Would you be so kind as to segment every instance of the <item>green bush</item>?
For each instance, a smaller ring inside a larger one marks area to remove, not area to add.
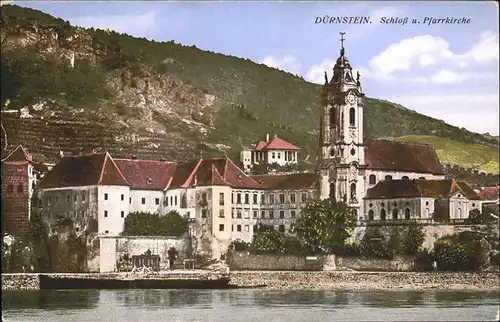
[[[375,229],[367,231],[364,234],[360,244],[360,251],[361,255],[365,257],[369,258],[392,259],[393,254],[379,229],[375,228]]]
[[[425,233],[421,225],[412,224],[414,225],[410,225],[402,246],[402,250],[404,254],[409,255],[413,255],[419,251],[422,245],[425,240]]]
[[[188,224],[187,219],[182,217],[179,213],[173,211],[163,216],[159,216],[158,214],[154,214],[142,212],[135,212],[131,213],[125,218],[123,235],[134,236],[169,236],[180,237],[188,231]]]
[[[479,269],[485,265],[487,258],[485,255],[485,249],[483,249],[480,236],[472,232],[464,232],[464,233],[446,236],[437,240],[434,245],[433,256],[435,258],[439,270],[464,271],[474,271]]]

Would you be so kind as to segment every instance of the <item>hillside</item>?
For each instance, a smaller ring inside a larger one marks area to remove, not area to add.
[[[8,108],[11,112],[2,112],[2,121],[7,133],[7,143],[10,148],[21,143],[40,158],[54,159],[61,151],[77,152],[103,148],[118,156],[128,156],[134,153],[137,157],[176,160],[196,157],[201,152],[209,156],[226,154],[236,159],[241,148],[264,137],[266,133],[277,134],[302,148],[301,158],[309,160],[308,167],[314,167],[317,151],[321,86],[307,82],[300,77],[240,58],[200,50],[194,46],[183,46],[170,41],[161,43],[104,30],[76,28],[62,20],[38,11],[13,5],[1,7],[4,23],[1,29],[1,103],[9,102]],[[390,102],[368,98],[365,105],[365,134],[367,138],[396,137],[411,135],[437,137],[461,142],[464,146],[479,145],[490,146],[491,151],[498,151],[498,138],[470,132],[417,113]],[[483,162],[499,162],[497,158]]]
[[[444,162],[485,171],[489,173],[498,173],[499,171],[500,157],[497,149],[490,147],[462,142],[434,136],[413,135],[393,138],[400,141],[427,143],[433,145],[439,158]]]

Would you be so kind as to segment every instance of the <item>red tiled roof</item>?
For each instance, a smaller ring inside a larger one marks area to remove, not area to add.
[[[273,175],[261,175],[251,176],[251,178],[257,182],[263,184],[267,189],[276,190],[291,190],[308,189],[315,188],[319,183],[319,177],[314,173],[293,173],[295,174]]]
[[[470,200],[479,200],[480,198],[478,194],[465,182],[458,182],[453,179],[449,180],[385,180],[378,183],[372,188],[367,190],[367,193],[365,199],[384,199],[397,198],[420,197],[445,198],[451,197],[460,191],[464,196]]]
[[[268,141],[270,142],[260,141],[256,144],[255,149],[256,151],[277,150],[299,150],[299,148],[288,142],[276,136],[272,140]]]
[[[14,151],[10,153],[7,157],[2,160],[2,162],[10,163],[29,162],[33,162],[32,157],[26,150],[22,145],[19,145]]]
[[[162,190],[166,188],[171,180],[175,171],[176,163],[151,160],[123,159],[117,159],[114,161],[130,185],[130,188],[140,190]]]
[[[89,185],[106,185],[129,186],[129,184],[111,157],[108,153],[101,153],[97,154],[92,154],[64,157],[43,177],[38,186],[41,189],[61,187],[88,186]]]
[[[442,175],[444,174],[442,166],[433,147],[427,144],[401,142],[385,140],[367,140],[365,150],[365,163],[369,169],[398,171],[408,172],[427,173]]]
[[[492,186],[490,187],[486,187],[482,189],[479,193],[479,196],[484,200],[496,200],[500,198],[500,186]]]

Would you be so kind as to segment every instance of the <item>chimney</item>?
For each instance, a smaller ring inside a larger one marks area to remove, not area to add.
[[[266,142],[269,142],[269,134],[266,134]]]

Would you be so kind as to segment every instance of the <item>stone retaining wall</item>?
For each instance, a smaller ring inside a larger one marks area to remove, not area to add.
[[[385,290],[389,289],[398,290],[427,290],[431,289],[440,290],[498,290],[500,283],[499,273],[427,273],[405,272],[305,272],[251,271],[232,271],[231,276],[231,284],[241,287],[261,286],[265,285],[270,289],[293,290],[299,289],[308,290]]]
[[[2,290],[40,290],[40,274],[22,273],[16,273],[12,274],[2,273]]]

